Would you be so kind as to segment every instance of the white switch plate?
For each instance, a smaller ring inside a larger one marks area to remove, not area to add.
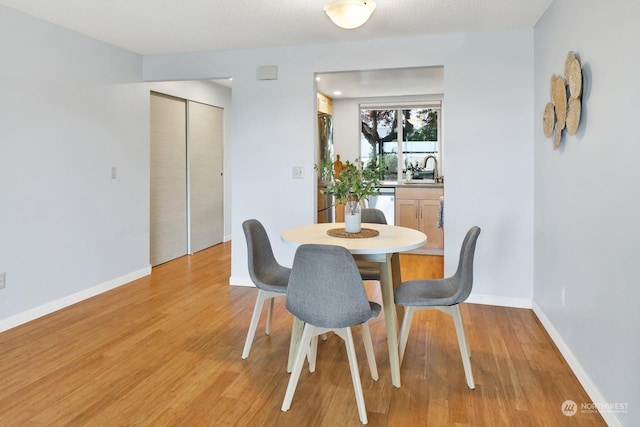
[[[0,274],[0,289],[4,289],[6,285],[6,274],[7,273],[3,272],[1,273]]]
[[[111,179],[116,179],[117,177],[117,169],[116,167],[112,167],[111,170]]]
[[[304,177],[304,168],[302,167],[298,167],[294,166],[293,168],[292,166],[292,178],[295,179],[303,179]]]

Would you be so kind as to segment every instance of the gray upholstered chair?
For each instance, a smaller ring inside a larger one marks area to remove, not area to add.
[[[363,280],[380,280],[380,272],[379,263],[364,260],[360,255],[353,255]],[[368,223],[387,224],[387,221],[383,211],[373,208],[363,208],[361,211],[361,223]]]
[[[383,211],[375,208],[361,208],[361,223],[368,223],[387,224],[387,221]]]
[[[475,225],[467,233],[461,247],[459,262],[456,273],[451,277],[442,279],[414,280],[403,282],[394,291],[395,304],[405,306],[405,314],[401,325],[399,337],[399,348],[400,364],[402,362],[406,348],[408,336],[414,312],[427,309],[438,309],[453,317],[468,387],[472,389],[475,388],[470,361],[470,354],[465,332],[460,308],[460,304],[468,298],[472,289],[473,277],[473,265],[476,242],[481,230]]]
[[[286,307],[296,318],[305,323],[301,338],[296,351],[295,359],[282,407],[283,412],[290,408],[305,358],[309,357],[309,370],[315,372],[315,365],[318,335],[331,331],[342,338],[345,342],[360,419],[364,425],[368,422],[351,329],[352,325],[362,325],[362,335],[372,378],[377,381],[378,375],[369,328],[367,322],[378,315],[381,309],[380,305],[368,300],[359,272],[351,254],[347,249],[338,246],[308,244],[299,246],[295,255],[287,292]]]
[[[275,259],[268,236],[262,224],[257,219],[248,219],[242,225],[247,243],[248,255],[248,268],[251,279],[259,290],[242,355],[243,360],[248,357],[264,303],[268,300],[268,309],[266,323],[266,334],[269,335],[271,331],[271,321],[274,298],[286,295],[287,287],[291,270],[279,264]]]

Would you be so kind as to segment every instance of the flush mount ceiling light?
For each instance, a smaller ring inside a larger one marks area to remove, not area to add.
[[[376,5],[373,0],[335,0],[328,3],[324,6],[324,10],[331,20],[338,26],[345,29],[353,29],[361,26],[367,21],[375,9]]]

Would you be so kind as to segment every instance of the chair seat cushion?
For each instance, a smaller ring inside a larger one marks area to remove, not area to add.
[[[260,270],[256,277],[257,281],[256,285],[260,288],[267,291],[281,293],[286,293],[290,275],[291,273],[291,269],[280,266],[272,266],[269,268],[264,268]]]
[[[412,280],[401,283],[394,291],[394,297],[396,305],[409,306],[447,306],[456,304],[460,302],[455,298],[457,287],[453,280],[447,279],[437,279],[433,280]]]
[[[380,314],[381,310],[381,305],[375,302],[369,301],[369,306],[370,304],[372,314],[371,319],[375,318],[376,317]]]

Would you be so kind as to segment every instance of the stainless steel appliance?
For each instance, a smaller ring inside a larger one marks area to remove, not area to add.
[[[322,113],[318,113],[318,152],[317,154],[318,164],[333,163],[333,141],[332,116]],[[319,176],[317,187],[317,223],[329,223],[334,221],[334,197],[326,192],[326,182]]]

